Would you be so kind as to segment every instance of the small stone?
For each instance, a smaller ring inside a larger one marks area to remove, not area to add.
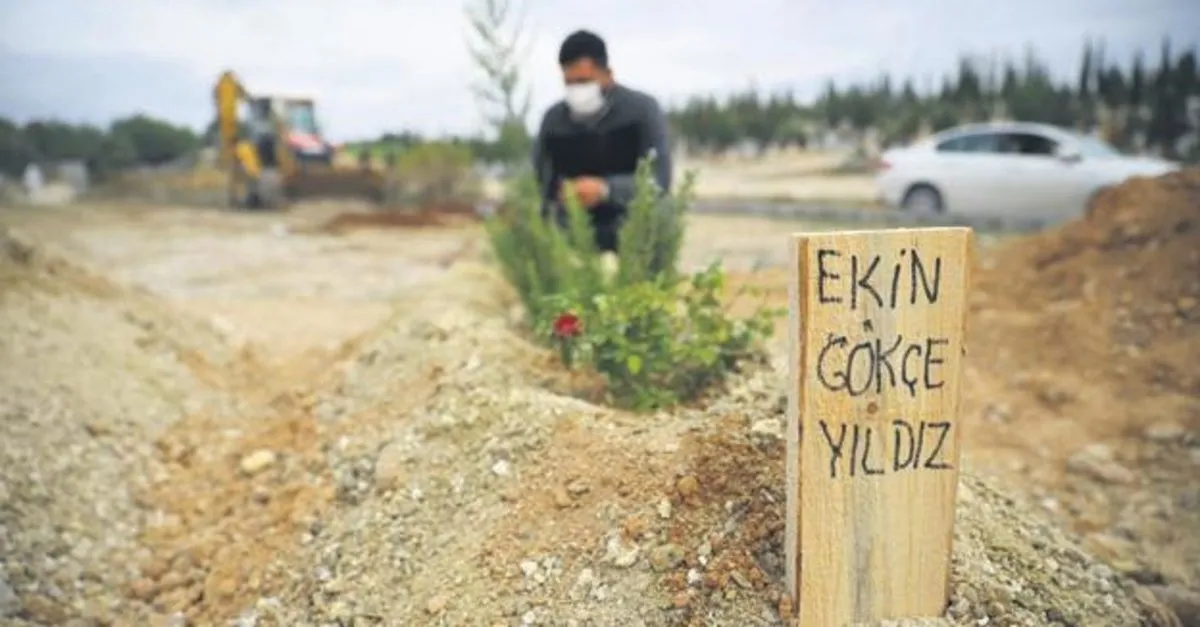
[[[648,557],[649,563],[653,569],[660,572],[672,569],[681,564],[685,558],[685,554],[682,548],[677,545],[669,543],[653,548]]]
[[[374,487],[380,491],[388,491],[400,488],[408,478],[406,463],[407,454],[401,441],[395,440],[385,445],[380,451],[375,463],[374,474]]]
[[[520,567],[525,577],[530,578],[535,576],[539,570],[539,566],[537,562],[533,560],[525,560],[521,562]]]
[[[691,499],[697,496],[700,488],[698,479],[695,476],[689,475],[679,479],[676,484],[676,489],[680,496],[685,499]]]
[[[1105,483],[1114,484],[1133,484],[1136,480],[1134,473],[1114,460],[1111,449],[1103,444],[1095,444],[1087,447],[1070,457],[1067,462],[1067,468],[1074,472],[1088,476]]]
[[[774,418],[769,418],[756,421],[751,427],[751,433],[756,436],[769,440],[779,440],[782,436],[782,429],[780,421]]]
[[[140,601],[147,602],[151,601],[157,593],[158,587],[154,580],[144,577],[134,581],[130,585],[129,593],[131,597]]]
[[[590,588],[595,584],[596,579],[594,571],[590,568],[583,568],[577,578],[575,585],[584,588]]]
[[[640,516],[631,516],[622,521],[622,532],[627,539],[637,539],[642,537],[647,534],[649,527],[648,523]]]
[[[144,576],[154,580],[160,579],[170,571],[170,562],[164,559],[157,558],[151,560],[144,564],[141,571]]]
[[[511,471],[510,465],[508,461],[502,459],[495,462],[491,468],[492,473],[496,475],[496,476],[505,477],[510,475]]]
[[[447,596],[439,594],[431,598],[426,605],[426,612],[431,615],[437,615],[443,612],[448,604],[449,600]]]
[[[23,604],[24,612],[30,620],[44,624],[55,625],[65,623],[69,616],[65,608],[45,596],[39,595],[29,595],[24,598]]]
[[[249,454],[242,458],[239,467],[242,474],[248,476],[255,476],[277,462],[277,455],[274,451],[263,449]]]
[[[640,550],[637,545],[627,546],[622,541],[620,534],[613,534],[609,538],[606,544],[606,552],[604,558],[606,562],[610,563],[619,568],[627,568],[632,566],[637,560]]]
[[[576,480],[567,484],[566,489],[569,494],[574,497],[578,497],[590,491],[590,486],[585,482],[581,480]]]
[[[553,498],[555,506],[561,509],[571,508],[574,504],[572,499],[566,488],[562,486],[557,486],[553,492]]]
[[[1183,439],[1186,434],[1186,430],[1179,424],[1172,422],[1161,422],[1150,426],[1144,431],[1144,435],[1147,440],[1158,443],[1163,444],[1175,442]]]
[[[536,625],[537,619],[535,612],[532,610],[525,612],[522,618],[522,626],[529,626]]]
[[[672,512],[671,502],[667,499],[662,499],[657,506],[657,511],[660,518],[665,520],[670,519]]]
[[[85,430],[91,437],[98,437],[110,434],[112,430],[111,426],[104,422],[97,420],[91,420],[85,424]]]
[[[0,569],[0,618],[13,616],[21,611],[21,603],[20,599],[6,580],[4,571]]]
[[[698,586],[703,580],[703,574],[698,569],[692,568],[687,571],[686,580],[689,586]]]
[[[779,616],[786,619],[793,617],[794,606],[790,597],[786,594],[780,596],[777,606],[777,611]]]
[[[709,542],[704,542],[697,548],[697,554],[703,565],[712,555],[713,551],[713,545]]]

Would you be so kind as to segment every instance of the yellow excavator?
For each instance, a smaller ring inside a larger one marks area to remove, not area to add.
[[[220,77],[213,91],[216,106],[220,165],[228,175],[229,203],[236,208],[280,208],[294,200],[318,197],[358,197],[382,204],[389,200],[392,181],[388,172],[374,169],[366,159],[361,159],[357,167],[346,167],[335,163],[335,147],[322,136],[317,122],[314,101],[309,98],[251,94],[233,72],[226,71]],[[248,113],[243,120],[239,115],[239,109]]]

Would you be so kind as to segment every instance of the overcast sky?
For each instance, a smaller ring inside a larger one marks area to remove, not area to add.
[[[479,130],[481,121],[469,90],[473,70],[464,45],[466,24],[459,0],[0,0],[0,114],[17,118],[56,117],[73,121],[106,122],[116,116],[142,111],[199,127],[212,118],[211,84],[222,69],[234,69],[252,91],[304,93],[318,98],[324,128],[336,139],[375,136],[384,131],[410,129],[428,133],[461,133]],[[791,87],[805,95],[814,93],[828,77],[846,81],[886,72],[928,78],[948,71],[962,52],[1020,55],[1029,44],[1060,73],[1075,72],[1085,35],[1104,36],[1111,58],[1126,62],[1139,46],[1155,62],[1162,37],[1169,35],[1179,48],[1200,43],[1200,0],[683,0],[526,0],[532,44],[526,67],[535,95],[535,119],[561,92],[555,51],[564,35],[585,26],[606,37],[617,79],[674,103],[696,93],[727,92],[748,86]]]

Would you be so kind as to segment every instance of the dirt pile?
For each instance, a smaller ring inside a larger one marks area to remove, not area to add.
[[[1190,589],[1192,598],[1200,598],[1200,460],[1200,274],[1200,168],[1153,179],[1135,179],[1102,195],[1086,216],[1052,232],[1011,242],[982,257],[971,315],[967,407],[978,419],[972,426],[975,456],[1004,460],[1010,480],[1023,484],[1047,512],[1086,535],[1085,546],[1121,571],[1151,585]]]
[[[577,382],[554,368],[552,355],[531,346],[510,323],[513,299],[490,271],[463,263],[448,278],[400,305],[395,319],[356,348],[312,397],[337,485],[337,509],[304,535],[304,550],[277,560],[269,575],[283,587],[245,610],[242,618],[272,625],[360,621],[384,624],[573,625],[777,625],[790,603],[782,597],[783,467],[781,381],[772,369],[749,374],[699,408],[637,417],[591,404],[570,394]],[[947,623],[1018,625],[1136,625],[1148,611],[1135,584],[1096,561],[1042,519],[975,478],[966,477],[955,552],[955,589]]]
[[[1175,396],[1179,402],[1200,396],[1200,371],[1193,357],[1200,348],[1200,168],[1155,179],[1137,179],[1103,194],[1087,216],[1053,232],[1012,242],[990,255],[976,281],[975,343],[977,350],[1002,359],[1029,359],[1024,348],[1036,346],[1036,359],[1048,369],[1069,370],[1081,380],[1108,387],[1115,397],[1133,398]],[[1001,335],[1011,335],[1011,329],[990,319],[1017,311],[1029,315],[1028,331],[1010,351],[998,350]],[[1143,414],[1129,419],[1140,424],[1151,418]]]
[[[593,380],[564,371],[520,331],[514,297],[462,234],[429,229],[330,237],[299,228],[276,232],[265,216],[152,212],[128,221],[116,209],[20,218],[67,245],[81,245],[116,276],[128,276],[196,311],[229,316],[249,304],[284,306],[285,317],[263,312],[266,339],[295,333],[279,366],[229,348],[233,343],[144,293],[119,287],[12,234],[0,240],[0,569],[0,623],[17,615],[44,625],[93,616],[102,624],[241,625],[775,625],[790,608],[779,581],[783,570],[783,355],[694,407],[649,416],[620,413],[590,402]],[[999,479],[967,473],[962,482],[951,604],[939,625],[1177,625],[1153,594],[1187,601],[1195,577],[1196,443],[1186,378],[1192,372],[1160,335],[1194,342],[1194,318],[1178,313],[1195,261],[1169,282],[1146,279],[1157,250],[1184,255],[1194,231],[1164,217],[1133,222],[1152,226],[1141,243],[1116,246],[1090,230],[1118,222],[1100,210],[1089,221],[983,256],[967,382],[967,462]],[[311,308],[376,299],[392,316],[366,336],[314,332]],[[1104,365],[1106,333],[1136,347],[1142,360]],[[331,205],[295,218],[296,225],[319,224],[347,207]],[[1158,305],[1104,292],[1114,286],[1136,295],[1153,284]],[[1062,286],[1062,276],[1095,276],[1090,293]],[[1174,204],[1189,184],[1142,192]],[[1070,244],[1080,251],[1038,268],[1039,259]],[[1089,255],[1101,266],[1100,275],[1083,267]],[[1143,268],[1127,279],[1112,278],[1122,269]],[[1128,255],[1105,266],[1100,253]],[[1058,530],[1071,522],[1086,538]]]
[[[121,288],[10,230],[0,229],[0,623],[19,618],[44,624],[60,624],[77,616],[106,616],[123,602],[121,592],[137,554],[135,536],[149,514],[138,507],[138,496],[162,471],[154,462],[153,437],[186,413],[208,407],[221,411],[225,400],[219,385],[221,368],[229,356],[220,351],[225,342],[213,332],[179,318],[152,297]]]
[[[449,203],[403,211],[388,211],[350,212],[338,214],[318,227],[318,231],[337,235],[360,229],[444,227],[451,226],[459,226],[478,221],[478,216],[472,206]]]

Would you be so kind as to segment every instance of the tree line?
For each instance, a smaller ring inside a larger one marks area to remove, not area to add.
[[[22,125],[0,116],[0,173],[18,177],[28,164],[76,160],[84,162],[93,175],[99,177],[141,165],[151,166],[169,163],[194,152],[203,145],[202,138],[190,128],[145,115],[139,114],[116,120],[106,128],[88,124],[73,124],[52,119],[31,121]]]
[[[1074,80],[1056,79],[1042,60],[1030,50],[1021,60],[965,58],[935,86],[884,76],[864,84],[839,85],[830,81],[817,99],[804,103],[791,92],[763,93],[752,89],[725,97],[696,97],[667,113],[676,139],[694,150],[719,152],[747,143],[762,149],[770,146],[811,144],[825,130],[842,130],[859,137],[874,133],[883,145],[906,142],[924,133],[968,122],[1005,118],[1049,123],[1085,131],[1099,128],[1104,137],[1121,148],[1132,151],[1151,150],[1176,159],[1200,161],[1200,75],[1195,50],[1174,51],[1166,40],[1152,63],[1139,52],[1126,64],[1106,58],[1103,41],[1086,41]],[[141,113],[117,120],[105,128],[46,119],[20,124],[0,117],[0,173],[18,177],[30,162],[84,161],[96,177],[139,166],[155,166],[175,161],[212,142],[213,128],[204,133]],[[503,38],[483,34],[503,30],[513,11],[504,0],[484,0],[471,19],[484,44],[472,54],[478,58],[504,60],[486,67],[474,94],[487,109],[491,137],[463,137],[438,140],[466,147],[478,159],[491,162],[523,159],[529,147],[523,123],[530,111],[527,90],[519,79],[514,50],[519,33]],[[401,151],[430,141],[415,132],[389,133],[370,143]]]
[[[1056,79],[1045,62],[1030,50],[1020,59],[988,59],[966,56],[935,85],[919,85],[911,78],[898,81],[885,75],[864,85],[839,85],[830,81],[815,101],[803,103],[790,92],[766,93],[751,89],[723,98],[697,97],[668,113],[675,136],[695,150],[719,152],[748,142],[760,148],[776,145],[806,145],[822,130],[839,129],[863,134],[873,130],[883,145],[907,142],[924,133],[965,123],[1001,119],[1042,122],[1084,131],[1099,129],[1103,137],[1125,150],[1152,150],[1173,158],[1200,159],[1200,146],[1194,137],[1200,130],[1200,77],[1195,50],[1174,51],[1169,40],[1163,42],[1156,62],[1150,63],[1140,51],[1124,64],[1106,58],[1103,40],[1087,40],[1073,80]]]

